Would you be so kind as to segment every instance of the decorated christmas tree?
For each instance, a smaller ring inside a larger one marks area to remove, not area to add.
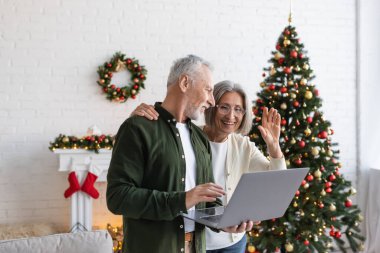
[[[342,164],[338,160],[337,144],[332,142],[333,129],[330,122],[325,119],[321,110],[322,101],[319,96],[318,90],[313,81],[314,77],[307,55],[294,27],[289,25],[282,32],[269,61],[270,65],[263,74],[264,80],[260,85],[263,89],[257,93],[258,99],[254,101],[253,112],[255,116],[249,138],[267,155],[265,143],[261,137],[258,127],[261,123],[262,107],[272,107],[278,110],[281,116],[281,131],[280,144],[285,157],[288,168],[310,167],[310,171],[295,195],[285,215],[281,218],[263,222],[248,233],[248,252],[329,252],[336,246],[344,253],[349,246],[354,252],[362,251],[364,238],[360,235],[359,224],[363,218],[357,206],[352,203],[351,196],[357,192],[341,173]]]

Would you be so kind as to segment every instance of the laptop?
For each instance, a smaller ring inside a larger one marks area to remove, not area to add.
[[[228,204],[224,206],[202,209],[191,210],[186,213],[180,213],[183,217],[194,221],[212,228],[219,229],[241,224],[242,222],[250,220],[255,221],[261,221],[275,218],[282,217],[286,211],[301,183],[309,171],[309,168],[297,168],[284,170],[244,173],[240,179],[238,184]]]

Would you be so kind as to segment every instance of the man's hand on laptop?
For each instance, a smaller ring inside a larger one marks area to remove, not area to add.
[[[198,185],[197,186],[190,190],[186,192],[186,208],[189,209],[197,204],[201,202],[212,202],[216,201],[216,198],[221,197],[226,194],[225,193],[222,186],[212,183],[208,183],[204,184]]]
[[[235,233],[239,233],[249,231],[253,230],[252,229],[253,225],[257,225],[260,224],[260,221],[256,222],[252,221],[248,221],[240,224],[241,225],[232,226],[222,229],[224,232]]]

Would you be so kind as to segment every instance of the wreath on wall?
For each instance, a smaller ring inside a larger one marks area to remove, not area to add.
[[[139,64],[139,61],[134,58],[128,58],[120,52],[116,52],[110,60],[102,65],[98,67],[98,71],[99,79],[97,82],[102,88],[103,92],[106,93],[107,97],[110,101],[116,101],[121,103],[126,102],[129,97],[135,99],[137,95],[142,88],[145,88],[144,83],[146,79],[147,70],[143,66]],[[127,70],[131,75],[131,82],[124,86],[120,87],[112,83],[113,73],[118,72],[123,70]]]

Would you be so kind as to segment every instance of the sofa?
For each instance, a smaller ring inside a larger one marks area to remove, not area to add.
[[[49,235],[37,237],[24,238],[0,241],[0,253],[76,253],[113,253],[113,241],[107,230],[96,230],[86,232],[66,233]]]

